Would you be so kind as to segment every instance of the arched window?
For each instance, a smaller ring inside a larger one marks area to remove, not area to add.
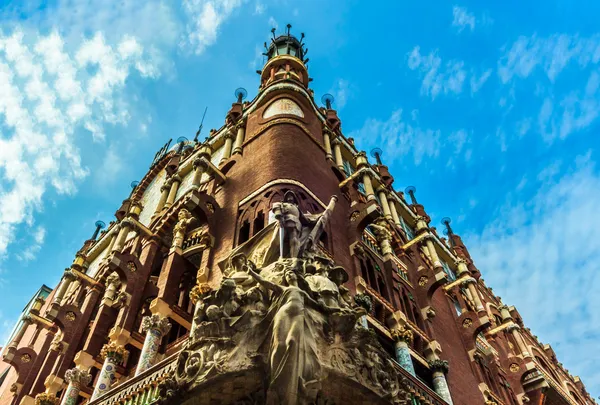
[[[248,220],[246,220],[248,219],[244,220],[240,228],[238,236],[238,245],[242,244],[248,240],[249,240],[250,236],[250,224]]]
[[[256,234],[265,227],[265,216],[262,210],[257,213],[257,214],[254,220],[253,227],[253,232],[254,236]]]

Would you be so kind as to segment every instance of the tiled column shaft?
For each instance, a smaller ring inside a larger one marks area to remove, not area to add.
[[[433,379],[433,387],[435,392],[450,405],[454,405],[453,404],[449,389],[445,375],[442,371],[434,371],[432,379]]]
[[[123,361],[123,357],[126,352],[124,348],[113,343],[106,344],[102,350],[105,357],[104,363],[97,380],[91,399],[92,401],[110,390],[112,385],[116,378],[116,366]]]
[[[146,331],[146,335],[143,347],[140,356],[136,370],[136,376],[143,372],[152,366],[158,352],[161,343],[162,337],[170,331],[171,325],[168,320],[169,319],[156,314],[151,316],[147,316],[143,318],[142,325],[143,330]]]
[[[409,348],[407,342],[400,340],[395,343],[395,349],[396,359],[402,368],[408,371],[411,375],[415,376],[416,375],[412,361]]]
[[[68,384],[68,385],[62,399],[61,405],[76,405],[79,397],[80,392],[82,387],[86,386],[91,380],[91,375],[87,371],[83,371],[79,369],[75,368],[66,371],[65,376],[65,380]]]

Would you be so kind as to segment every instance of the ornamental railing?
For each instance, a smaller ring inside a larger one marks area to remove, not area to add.
[[[411,397],[412,405],[447,405],[445,401],[436,393],[424,383],[404,369],[400,365],[395,362],[393,362],[397,372],[403,378],[403,382],[406,384],[406,388]]]
[[[106,393],[93,401],[89,402],[89,405],[147,405],[154,401],[158,395],[158,384],[165,379],[173,375],[175,371],[176,361],[178,353],[174,354],[164,359],[145,372],[126,381],[116,386]]]

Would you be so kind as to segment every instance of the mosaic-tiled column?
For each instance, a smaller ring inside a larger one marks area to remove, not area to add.
[[[167,334],[171,329],[171,325],[168,318],[156,314],[149,316],[145,316],[142,321],[142,329],[146,334],[144,344],[140,356],[136,370],[136,376],[143,372],[152,366],[158,352],[163,336]]]
[[[433,386],[435,392],[450,405],[453,405],[452,399],[450,393],[446,378],[447,373],[449,368],[448,361],[444,360],[437,359],[429,361],[429,365],[432,372]]]
[[[401,327],[392,330],[391,333],[393,338],[395,342],[395,349],[396,359],[400,366],[414,376],[416,375],[409,348],[413,340],[413,332],[409,329],[405,327]]]
[[[61,405],[76,405],[78,401],[79,395],[82,387],[86,386],[91,380],[91,375],[86,371],[81,370],[77,368],[73,368],[65,372],[65,380],[68,384],[68,385],[62,399]]]
[[[101,353],[101,357],[104,357],[104,363],[97,380],[91,400],[95,399],[109,391],[116,377],[116,366],[122,363],[127,352],[124,347],[112,342],[103,346]]]

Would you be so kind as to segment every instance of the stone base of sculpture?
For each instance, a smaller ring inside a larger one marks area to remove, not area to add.
[[[366,311],[356,305],[351,305],[338,294],[345,289],[338,283],[328,283],[325,274],[332,274],[332,265],[322,266],[303,259],[281,259],[262,269],[253,269],[252,264],[245,267],[233,278],[224,279],[217,291],[204,291],[197,304],[193,330],[187,345],[178,358],[175,378],[162,384],[161,398],[169,403],[210,404],[341,404],[345,403],[400,404],[409,403],[390,355],[383,350],[372,333],[356,322]]]

